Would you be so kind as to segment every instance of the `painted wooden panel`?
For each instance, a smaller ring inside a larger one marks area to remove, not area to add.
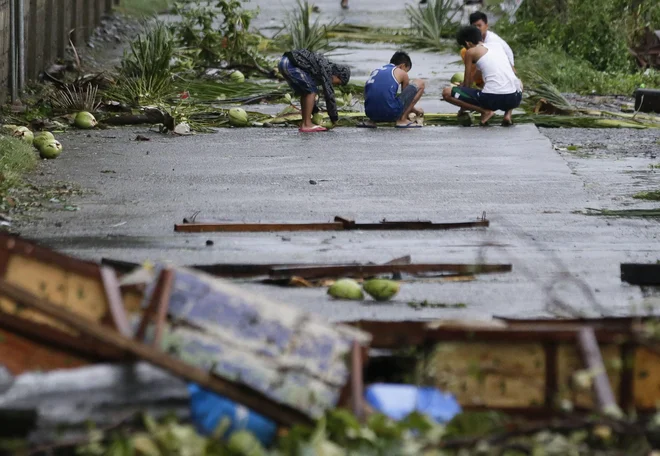
[[[4,365],[13,375],[18,375],[25,372],[36,371],[45,371],[64,368],[75,368],[89,363],[85,360],[68,354],[7,331],[0,329],[0,365]]]
[[[594,408],[593,394],[591,390],[580,389],[575,387],[572,380],[573,374],[578,371],[586,369],[576,344],[560,344],[557,350],[557,370],[558,382],[557,380],[559,398],[571,401],[574,405],[583,408]],[[620,346],[612,344],[604,345],[600,345],[601,354],[615,398],[619,403],[620,399],[620,390],[622,367]]]
[[[636,407],[655,409],[660,403],[660,355],[656,352],[644,347],[638,347],[635,354],[633,379],[634,401]]]
[[[349,326],[328,324],[317,317],[297,309],[249,292],[238,286],[203,273],[182,268],[175,268],[169,304],[169,318],[175,325],[163,339],[164,349],[191,363],[209,370],[222,377],[247,385],[281,403],[287,404],[313,417],[320,417],[325,409],[336,404],[340,391],[346,383],[349,375],[348,360],[353,340],[366,344],[371,340],[368,334]],[[145,305],[151,298],[155,285],[153,280],[145,294]],[[195,331],[183,328],[183,323],[195,327]]]
[[[18,286],[35,295],[46,299],[55,304],[66,308],[92,321],[99,322],[105,315],[108,309],[106,297],[100,278],[92,278],[69,272],[58,266],[20,255],[11,255],[8,261],[5,275],[5,279],[8,283]],[[35,322],[46,324],[73,333],[67,327],[35,311],[18,307],[15,303],[5,298],[0,298],[0,309],[7,312]]]
[[[425,378],[441,390],[453,393],[463,406],[522,407],[542,406],[545,396],[545,374],[546,364],[543,346],[535,343],[463,342],[440,343],[424,366]]]

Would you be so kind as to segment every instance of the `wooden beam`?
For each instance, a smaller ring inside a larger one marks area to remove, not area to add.
[[[372,265],[350,265],[272,268],[270,272],[271,279],[283,279],[293,276],[301,277],[307,279],[330,277],[366,277],[379,274],[400,273],[418,274],[423,273],[442,273],[467,274],[510,272],[513,266],[509,264],[440,264],[431,263],[427,264],[394,264]]]
[[[201,386],[243,405],[265,416],[282,425],[290,426],[298,423],[309,424],[313,421],[301,412],[285,405],[274,402],[261,393],[243,385],[236,384],[215,376],[206,371],[172,357],[149,346],[124,337],[115,331],[101,325],[91,324],[89,320],[74,314],[45,300],[39,298],[0,279],[0,294],[51,317],[100,342],[109,345],[137,358],[146,361],[188,381],[197,383]]]

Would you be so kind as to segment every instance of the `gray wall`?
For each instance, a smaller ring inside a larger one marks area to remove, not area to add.
[[[21,0],[24,6],[25,58],[25,81],[35,80],[41,71],[48,67],[56,58],[63,56],[68,42],[69,31],[74,30],[70,37],[76,46],[83,46],[85,41],[100,22],[102,15],[112,9],[113,0]],[[5,103],[11,94],[10,79],[10,2],[16,0],[0,0],[0,103]]]

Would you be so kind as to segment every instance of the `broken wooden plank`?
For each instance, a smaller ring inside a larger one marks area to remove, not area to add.
[[[656,286],[660,285],[660,264],[655,263],[651,264],[621,263],[620,268],[621,280],[634,285],[649,286]]]
[[[309,263],[283,263],[261,264],[237,263],[217,263],[219,264],[197,265],[185,265],[184,267],[204,272],[217,277],[236,278],[246,278],[264,276],[268,276],[271,269],[281,267],[307,267],[319,266],[319,264]],[[117,271],[123,274],[128,273],[140,267],[139,263],[130,262],[106,258],[102,258],[101,263],[113,268]],[[337,265],[331,263],[330,266]]]
[[[65,324],[79,332],[95,340],[119,349],[128,354],[162,368],[184,379],[198,384],[258,412],[280,424],[289,425],[300,423],[311,423],[310,418],[303,413],[283,404],[276,403],[257,391],[242,385],[227,381],[188,363],[179,360],[149,346],[124,337],[112,329],[98,325],[90,324],[89,320],[23,290],[0,279],[0,294]]]
[[[431,263],[427,264],[394,264],[372,265],[368,264],[358,265],[349,265],[302,267],[294,267],[272,268],[269,273],[271,278],[275,280],[285,279],[294,276],[306,279],[329,277],[367,277],[379,274],[407,273],[411,274],[434,273],[471,274],[510,272],[512,268],[512,264],[450,264]]]
[[[333,222],[323,223],[266,223],[262,224],[258,223],[200,223],[196,222],[194,223],[175,224],[174,231],[179,232],[274,232],[287,231],[285,232],[310,231],[341,231],[345,227],[340,223]]]
[[[388,221],[384,220],[378,223],[356,223],[355,221],[337,216],[334,222],[316,223],[223,223],[201,222],[189,222],[181,224],[175,224],[174,231],[179,232],[269,232],[292,231],[315,231],[370,230],[445,230],[484,227],[489,227],[489,221],[484,218],[475,221],[451,223],[435,223],[428,221]]]

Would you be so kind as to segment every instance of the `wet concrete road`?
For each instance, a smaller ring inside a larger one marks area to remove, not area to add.
[[[135,135],[146,130],[109,130],[90,133],[74,132],[61,137],[66,151],[59,159],[44,163],[52,178],[76,181],[95,192],[72,202],[80,206],[80,212],[46,212],[43,219],[23,228],[21,233],[77,256],[94,259],[106,257],[132,261],[167,259],[180,263],[249,262],[383,262],[409,253],[415,262],[476,262],[481,251],[487,262],[512,262],[514,272],[479,277],[475,282],[405,284],[395,300],[385,304],[332,302],[322,289],[297,289],[244,285],[324,315],[333,320],[365,318],[388,319],[512,316],[523,317],[547,316],[548,286],[555,284],[555,294],[589,315],[596,315],[593,299],[612,316],[634,312],[642,298],[639,289],[619,282],[619,262],[628,261],[651,262],[660,257],[657,222],[640,220],[609,220],[572,213],[587,207],[600,207],[600,201],[585,190],[585,184],[535,126],[478,128],[428,127],[416,130],[342,128],[325,134],[302,136],[294,129],[225,129],[216,134],[174,138],[151,133],[151,142],[134,142]],[[441,222],[474,220],[484,212],[491,221],[491,228],[440,232],[362,232],[340,233],[196,234],[174,233],[172,225],[200,210],[198,218],[238,222],[331,221],[336,214],[362,221],[420,219]],[[466,303],[466,308],[413,310],[407,304],[410,300],[426,300],[437,303]],[[591,298],[573,283],[558,283],[558,274],[566,273],[587,283]],[[483,243],[497,244],[482,251]],[[553,261],[556,256],[568,269]]]
[[[459,283],[422,282],[404,285],[395,300],[385,304],[333,302],[322,289],[293,289],[244,284],[248,287],[325,315],[328,319],[489,318],[493,315],[524,317],[551,316],[546,306],[552,294],[589,315],[596,315],[596,306],[615,316],[639,311],[643,297],[638,288],[620,283],[619,263],[625,261],[655,262],[660,257],[659,226],[655,221],[595,218],[573,213],[588,207],[610,207],[630,202],[617,192],[630,189],[629,178],[616,171],[629,164],[626,157],[606,158],[597,162],[563,155],[533,125],[510,128],[428,128],[407,131],[343,128],[321,135],[300,136],[295,129],[224,129],[217,134],[170,138],[140,128],[70,133],[59,137],[66,150],[59,159],[42,163],[49,179],[76,181],[92,193],[73,201],[81,210],[44,212],[41,219],[20,228],[22,234],[81,257],[99,260],[102,256],[131,261],[170,259],[180,264],[230,262],[383,262],[409,253],[415,262],[476,262],[483,253],[487,262],[512,262],[514,272],[479,277],[476,281]],[[362,221],[421,219],[439,222],[474,220],[486,211],[491,228],[441,232],[362,232],[340,233],[196,234],[174,233],[172,225],[200,210],[199,218],[239,222],[331,221],[336,214]],[[403,1],[350,0],[351,10],[341,11],[338,0],[317,0],[324,22],[338,16],[348,23],[395,27],[407,25]],[[411,76],[428,78],[428,92],[421,105],[428,112],[455,112],[454,108],[438,99],[443,86],[458,67],[458,56],[414,52]],[[371,70],[387,61],[397,46],[356,44],[334,52],[333,59],[351,64],[355,80],[365,80]],[[262,12],[253,24],[261,29],[282,24],[283,6],[291,8],[296,1],[251,0]],[[451,304],[466,303],[466,308],[413,310],[406,304],[412,300]],[[568,276],[586,283],[587,295],[576,284],[558,281],[568,271]],[[152,137],[150,142],[133,142],[137,133]]]

